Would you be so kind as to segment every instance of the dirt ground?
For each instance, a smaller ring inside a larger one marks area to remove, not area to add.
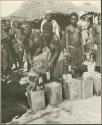
[[[15,123],[13,122],[20,124],[20,123],[31,124],[49,124],[47,123],[56,124],[54,123],[59,124],[101,124],[101,96],[95,96],[85,99],[83,99],[75,101],[64,101],[59,105],[55,107],[49,106],[48,104],[48,107],[44,110],[36,112],[38,113],[33,114],[29,113],[31,112],[29,111],[20,118],[17,120],[13,120],[12,123]]]

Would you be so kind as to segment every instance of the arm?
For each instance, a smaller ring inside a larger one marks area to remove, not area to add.
[[[37,49],[33,57],[33,59],[38,55],[39,55],[41,51],[41,47],[37,48]]]
[[[66,46],[67,52],[69,56],[69,46],[68,42],[70,42],[68,40],[69,36],[68,31],[68,27],[66,27],[65,34]]]
[[[59,55],[59,52],[55,52],[51,60],[50,61],[50,66],[52,66]]]
[[[57,61],[61,51],[61,49],[60,44],[58,39],[57,41],[55,40],[52,44],[52,46],[50,46],[51,51],[52,55],[52,57],[49,63],[49,68],[51,68],[54,64],[55,62],[56,64],[56,60]]]
[[[41,23],[41,28],[40,29],[42,33],[43,31],[43,25],[46,21],[47,20],[43,20]]]
[[[59,31],[59,27],[56,21],[54,19],[53,24],[53,31],[55,34],[56,35],[57,35],[60,40]]]
[[[83,27],[79,26],[80,34],[80,40],[82,45],[82,49],[84,47],[82,37],[82,28]]]
[[[32,57],[29,49],[27,47],[26,52],[27,58],[30,64],[31,66],[33,62],[32,61]]]
[[[35,54],[34,52],[33,61],[35,57],[40,54],[41,51],[43,47],[42,43],[43,42],[39,39],[36,44],[37,44],[37,48]]]
[[[29,41],[28,40],[26,36],[24,35],[22,35],[21,40],[25,50],[26,51],[27,59],[28,60],[31,65],[32,63],[32,59],[30,51],[28,44]]]

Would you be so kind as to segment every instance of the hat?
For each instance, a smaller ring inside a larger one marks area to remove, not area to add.
[[[79,14],[79,16],[80,20],[83,16],[90,15],[87,13],[85,13],[85,11],[81,11]]]

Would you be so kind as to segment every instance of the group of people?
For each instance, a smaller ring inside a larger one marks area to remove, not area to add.
[[[51,79],[54,79],[54,73],[53,75],[54,68],[57,62],[61,52],[67,53],[65,54],[68,58],[69,64],[73,69],[76,69],[81,66],[83,62],[87,57],[87,53],[90,53],[90,58],[92,54],[92,59],[97,61],[96,62],[98,67],[100,67],[100,54],[101,42],[100,38],[101,30],[100,17],[99,19],[99,23],[97,24],[93,24],[92,21],[91,17],[89,17],[87,13],[79,17],[78,18],[78,14],[74,12],[70,14],[70,24],[66,27],[65,31],[61,31],[59,27],[60,27],[54,19],[52,19],[51,12],[47,10],[46,14],[46,18],[42,21],[40,29],[32,29],[32,28],[29,24],[25,24],[19,25],[21,24],[17,21],[13,22],[11,27],[11,25],[9,21],[1,22],[1,65],[2,77],[6,76],[7,77],[11,75],[9,74],[13,71],[12,70],[14,64],[16,68],[23,68],[24,62],[26,58],[27,64],[27,69],[29,72],[33,64],[34,58],[45,51],[43,50],[47,51],[48,48],[51,54],[50,59],[48,63],[48,67],[47,71],[51,70],[50,71]],[[96,59],[94,55],[94,53],[93,55],[95,49]],[[96,51],[95,45],[96,43],[97,49]]]

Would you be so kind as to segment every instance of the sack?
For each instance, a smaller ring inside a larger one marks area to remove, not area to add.
[[[41,54],[37,56],[36,56],[33,63],[35,63],[33,65],[33,69],[37,72],[46,73],[48,67],[49,53],[50,52],[45,52]]]

